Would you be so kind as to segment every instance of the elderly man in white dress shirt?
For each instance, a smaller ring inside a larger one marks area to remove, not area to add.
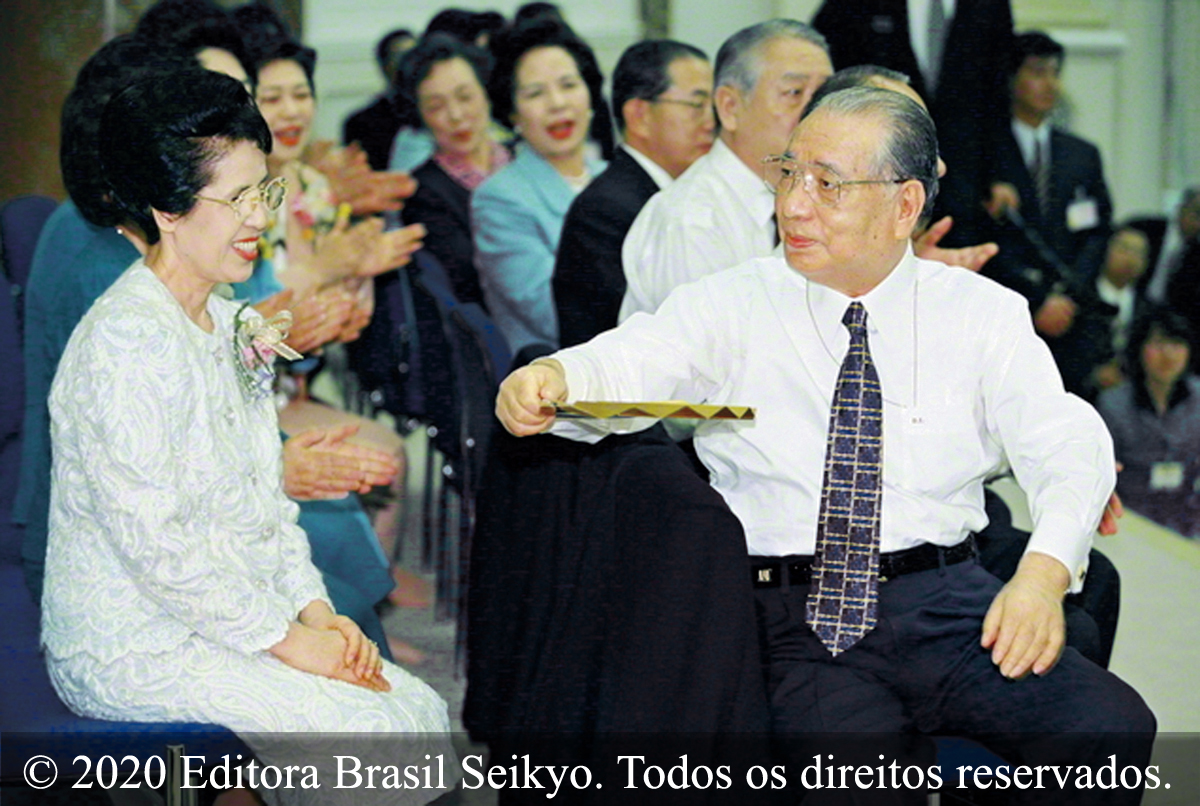
[[[879,765],[877,748],[902,763],[932,762],[927,734],[949,733],[977,738],[1012,764],[1103,765],[1146,767],[1155,728],[1154,717],[1135,691],[1064,644],[1062,596],[1081,587],[1092,537],[1114,484],[1112,441],[1093,409],[1064,391],[1052,358],[1034,332],[1024,298],[972,273],[914,257],[910,234],[936,194],[936,140],[929,115],[908,97],[865,86],[829,95],[802,120],[774,174],[784,256],[757,259],[676,290],[653,316],[636,315],[615,330],[518,371],[502,384],[496,411],[508,430],[519,436],[547,430],[577,439],[597,438],[612,423],[556,422],[548,401],[591,399],[679,399],[756,405],[754,423],[705,423],[696,434],[697,449],[717,488],[746,527],[775,729],[785,736],[864,731],[900,739],[846,751]],[[982,481],[1008,462],[1030,498],[1035,528],[1015,577],[1004,585],[977,564],[969,535],[985,525]],[[924,792],[883,784],[869,802],[923,802]],[[1094,802],[1094,791],[1075,791],[1072,778],[1054,803]],[[1104,793],[1108,803],[1137,803],[1141,786]],[[847,439],[858,440],[849,484],[842,449]],[[813,744],[789,749],[793,762],[812,764]],[[839,516],[839,496],[853,495],[848,516]],[[1045,788],[1016,793],[1046,803]]]
[[[621,255],[628,286],[620,314],[621,321],[636,311],[653,312],[676,286],[769,253],[777,242],[773,198],[761,181],[761,159],[782,149],[812,94],[833,71],[823,37],[807,24],[778,18],[746,28],[730,37],[721,47],[715,65],[715,107],[721,129],[711,152],[697,160],[673,185],[654,196],[640,212],[625,241]]]

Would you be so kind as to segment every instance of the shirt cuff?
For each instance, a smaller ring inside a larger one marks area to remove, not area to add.
[[[1070,579],[1067,592],[1074,595],[1082,590],[1087,573],[1092,539],[1090,534],[1081,532],[1077,523],[1070,517],[1047,515],[1041,518],[1027,544],[1026,553],[1034,551],[1054,557],[1067,569]]]

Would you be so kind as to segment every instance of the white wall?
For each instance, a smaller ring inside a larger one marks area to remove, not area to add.
[[[1169,209],[1166,201],[1186,185],[1200,183],[1200,0],[1013,0],[1017,29],[1042,28],[1058,38],[1068,50],[1064,89],[1071,115],[1067,123],[1074,132],[1098,144],[1118,217]],[[382,85],[371,54],[376,40],[390,28],[407,27],[420,31],[436,12],[451,2],[412,0],[402,5],[382,0],[305,0],[305,39],[320,51],[317,80],[320,102],[316,127],[318,136],[337,138],[344,115],[367,102]],[[699,45],[714,57],[723,38],[739,28],[776,15],[809,20],[822,0],[670,0],[671,36]],[[560,4],[571,23],[593,45],[607,76],[624,48],[640,37],[639,0],[561,0]],[[470,1],[453,4],[476,10],[495,9],[509,16],[523,0]]]

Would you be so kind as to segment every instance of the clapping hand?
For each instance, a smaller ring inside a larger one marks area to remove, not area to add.
[[[392,483],[399,471],[399,466],[394,456],[389,453],[347,441],[359,431],[356,423],[329,429],[309,429],[288,439],[283,445],[284,491],[290,497],[300,500],[322,500],[343,498],[351,492],[367,493],[375,486],[385,486]]]
[[[357,143],[339,149],[329,141],[321,141],[310,146],[307,161],[328,178],[336,198],[349,204],[355,216],[364,216],[403,209],[403,201],[414,194],[418,183],[408,173],[398,172],[376,171],[371,169],[366,154]]]

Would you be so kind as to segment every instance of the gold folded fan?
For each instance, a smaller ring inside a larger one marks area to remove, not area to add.
[[[755,419],[755,408],[747,406],[698,404],[678,401],[643,402],[578,401],[572,404],[553,403],[559,417],[569,419],[612,419],[646,417],[660,419],[727,420],[751,421]]]

